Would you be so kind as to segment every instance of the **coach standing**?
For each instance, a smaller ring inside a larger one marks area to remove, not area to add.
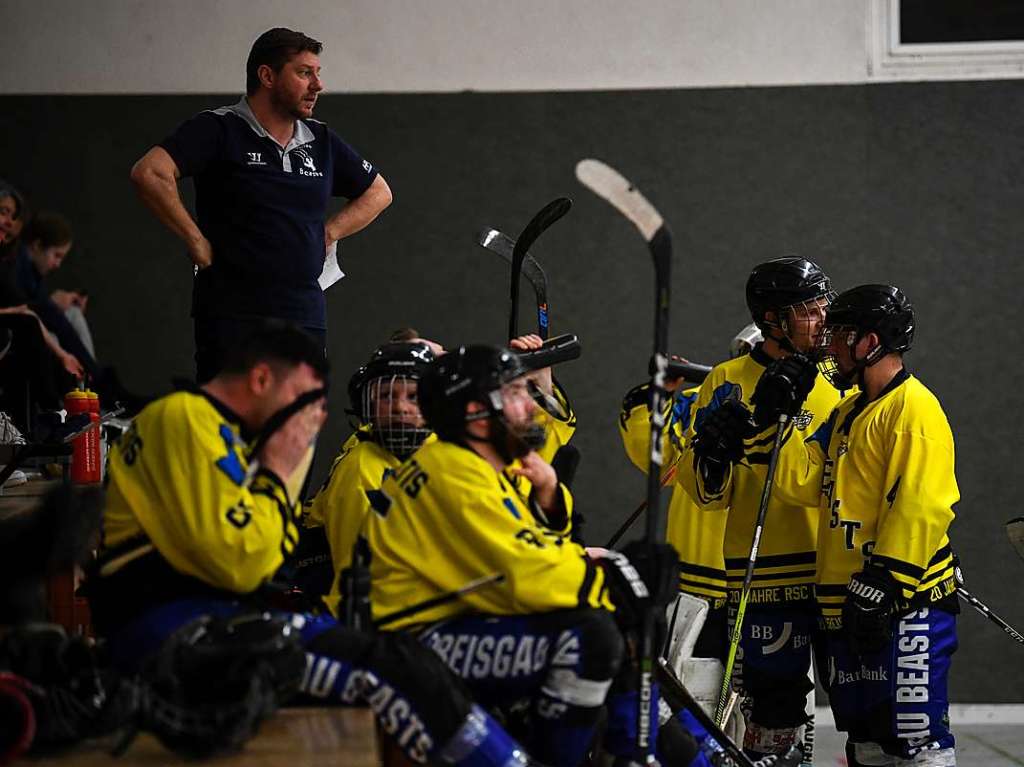
[[[302,33],[277,27],[262,34],[254,43],[246,64],[247,94],[236,104],[197,114],[142,157],[132,169],[131,178],[141,199],[174,234],[184,241],[196,270],[192,301],[197,379],[201,384],[217,375],[226,351],[241,340],[265,317],[294,321],[326,346],[326,303],[318,281],[329,245],[366,227],[392,200],[391,190],[378,171],[324,124],[310,119],[322,86],[319,58],[322,44]],[[176,184],[179,178],[193,176],[196,194],[196,220],[185,209]],[[349,199],[338,214],[327,220],[327,203],[332,195]]]

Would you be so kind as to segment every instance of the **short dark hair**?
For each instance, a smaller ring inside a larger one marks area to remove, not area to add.
[[[246,66],[246,93],[251,96],[260,88],[258,70],[261,65],[268,65],[276,74],[291,57],[305,50],[319,55],[323,47],[322,43],[300,32],[278,27],[266,31],[257,38],[250,51]]]
[[[388,339],[389,342],[407,342],[412,341],[420,337],[419,332],[413,327],[406,326],[399,328],[392,332]]]
[[[322,345],[309,334],[293,323],[275,319],[265,319],[244,340],[227,351],[220,371],[222,375],[237,375],[246,373],[259,363],[264,362],[271,365],[293,368],[305,362],[327,382],[329,365]]]
[[[67,245],[73,238],[73,232],[70,222],[61,214],[49,211],[40,211],[32,216],[26,225],[22,233],[22,241],[30,244],[38,241],[43,248]]]

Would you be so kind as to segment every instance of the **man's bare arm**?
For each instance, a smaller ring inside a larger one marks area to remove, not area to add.
[[[153,147],[132,167],[130,177],[140,198],[162,223],[184,242],[194,264],[201,269],[212,264],[212,247],[182,203],[177,184],[180,174],[176,164],[169,154],[161,147]]]
[[[386,208],[391,204],[393,197],[389,186],[382,176],[378,175],[367,189],[358,197],[349,201],[337,214],[325,223],[325,239],[328,247],[333,243],[359,231],[368,225]]]

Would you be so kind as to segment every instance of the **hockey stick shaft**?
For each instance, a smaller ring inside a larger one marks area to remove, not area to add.
[[[532,218],[516,240],[513,251],[510,290],[510,302],[508,339],[518,337],[518,309],[520,276],[523,262],[530,248],[540,235],[570,211],[573,202],[568,198],[560,197],[548,203]]]
[[[960,598],[993,623],[1013,639],[1019,643],[1024,644],[1024,637],[1020,633],[1004,620],[996,614],[979,599],[971,594],[958,584],[957,588],[957,592]]]
[[[715,719],[721,725],[731,690],[736,657],[742,634],[742,627],[750,591],[761,538],[764,527],[778,460],[788,416],[783,412],[778,418],[777,429],[770,456],[754,529],[751,546],[740,594],[739,602],[732,632],[720,696]]]
[[[676,380],[681,378],[689,382],[700,383],[705,379],[712,369],[712,366],[705,365],[677,359],[669,359],[666,366],[666,377],[670,380]],[[655,363],[653,359],[648,367],[652,374]]]
[[[543,341],[549,338],[550,313],[547,295],[547,277],[540,265],[528,251],[522,263],[521,272],[532,286],[536,299],[538,334]],[[497,229],[485,229],[477,234],[477,243],[511,264],[513,260],[515,240]]]
[[[651,428],[644,541],[648,544],[656,543],[663,459],[662,436],[667,419],[664,405],[668,395],[665,389],[670,301],[672,248],[671,235],[660,213],[632,184],[616,171],[600,161],[587,159],[577,163],[576,174],[580,182],[604,199],[635,225],[647,243],[655,272],[655,304],[653,338],[653,354],[655,365],[650,387]],[[637,745],[639,751],[649,763],[654,761],[654,751],[652,719],[654,659],[654,633],[657,607],[651,606],[644,612],[638,639],[638,678]]]
[[[500,583],[506,579],[502,573],[494,573],[471,581],[458,589],[425,600],[407,607],[397,610],[379,618],[373,622],[374,628],[378,629],[402,619],[412,616],[437,606],[452,602],[470,593],[489,585]]]
[[[640,503],[607,542],[604,547],[611,549],[617,544],[634,523],[647,508],[648,501],[646,499]],[[666,486],[674,479],[676,472],[678,459],[662,474],[661,483],[662,487]]]
[[[556,364],[577,359],[581,354],[581,345],[577,336],[573,334],[563,334],[544,342],[541,347],[533,350],[517,352],[517,355],[527,370],[536,370]]]

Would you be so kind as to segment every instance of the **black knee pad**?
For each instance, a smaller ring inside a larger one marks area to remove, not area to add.
[[[386,632],[375,635],[371,651],[362,662],[367,671],[397,688],[420,715],[440,746],[459,730],[472,708],[472,699],[465,685],[432,650],[423,645],[412,635],[395,632]]]
[[[693,735],[687,731],[678,718],[672,717],[659,727],[657,738],[657,754],[662,764],[689,765],[697,755],[699,747]]]
[[[316,654],[331,657],[358,666],[362,665],[363,659],[373,648],[375,636],[369,633],[362,632],[339,625],[317,635],[306,643],[307,650]]]
[[[807,715],[805,710],[807,694],[813,689],[813,685],[807,675],[787,677],[772,675],[745,665],[743,669],[743,688],[752,701],[750,719],[763,727],[775,728],[790,727],[797,727],[807,722]]]

